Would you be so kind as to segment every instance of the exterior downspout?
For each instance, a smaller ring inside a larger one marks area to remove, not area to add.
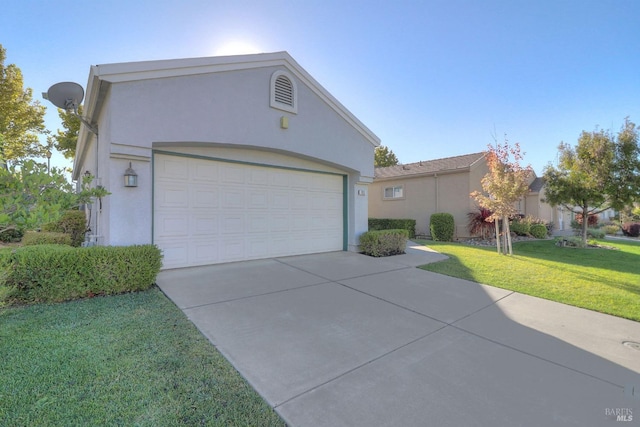
[[[439,212],[438,207],[438,177],[437,173],[434,173],[435,187],[435,212],[437,213]]]

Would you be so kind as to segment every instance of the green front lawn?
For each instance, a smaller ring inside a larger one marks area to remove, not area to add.
[[[451,259],[421,267],[426,270],[436,272],[555,301],[634,320],[640,322],[640,243],[631,241],[607,240],[602,243],[620,250],[564,248],[555,246],[553,240],[542,240],[514,243],[512,256],[497,255],[495,248],[479,247],[456,243],[425,241],[419,243],[449,256]]]
[[[0,426],[132,425],[145,426],[180,426],[209,425],[232,426],[259,425],[285,425],[278,416],[172,303],[156,288],[144,292],[89,299],[53,305],[37,305],[0,310]]]

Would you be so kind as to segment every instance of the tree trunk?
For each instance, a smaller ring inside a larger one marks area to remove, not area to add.
[[[509,219],[506,215],[503,219],[503,233],[504,233],[506,237],[506,241],[505,254],[512,255],[512,244],[510,230],[509,223]]]
[[[499,219],[497,218],[494,219],[496,238],[496,245],[498,254],[501,254],[501,246],[500,242],[501,236],[500,237]]]
[[[583,205],[582,214],[582,241],[584,246],[586,247],[587,243],[587,239],[588,219],[588,207],[584,206]]]

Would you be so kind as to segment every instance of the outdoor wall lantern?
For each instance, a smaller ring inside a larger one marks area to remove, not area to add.
[[[126,170],[124,175],[124,179],[125,187],[137,187],[138,185],[137,181],[138,177],[136,173],[132,168],[131,161],[129,165],[129,166]]]

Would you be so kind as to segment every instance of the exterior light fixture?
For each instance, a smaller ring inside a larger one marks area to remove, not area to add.
[[[138,176],[134,170],[132,168],[131,161],[129,165],[129,166],[126,170],[124,176],[124,181],[125,187],[137,187],[138,185],[137,180]]]

